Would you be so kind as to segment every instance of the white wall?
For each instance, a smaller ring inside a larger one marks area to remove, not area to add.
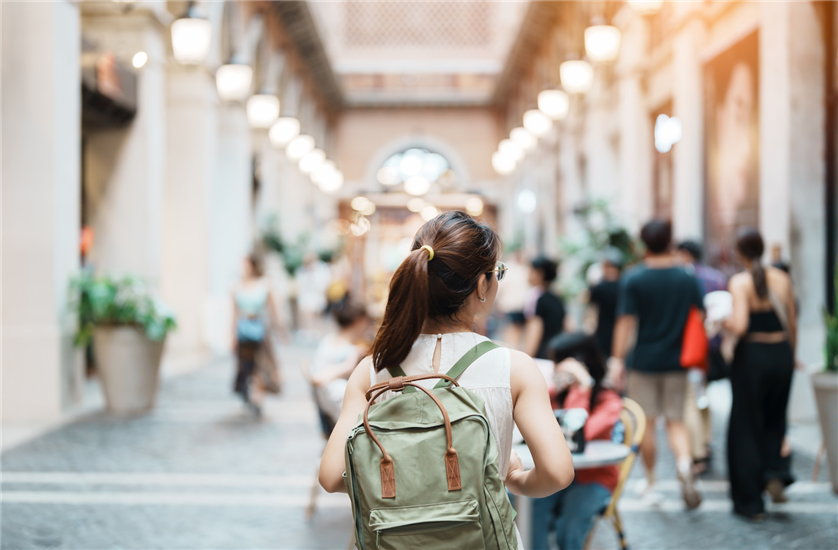
[[[2,146],[2,275],[3,293],[2,316],[2,416],[4,421],[52,420],[60,416],[65,407],[78,399],[82,377],[76,353],[72,347],[73,317],[66,311],[68,281],[77,271],[79,262],[80,140],[80,24],[78,8],[67,1],[2,3]]]
[[[85,36],[96,43],[99,52],[112,51],[122,63],[129,67],[134,53],[144,50],[149,56],[147,63],[138,71],[137,114],[128,127],[116,129],[103,129],[90,132],[86,139],[84,154],[86,187],[91,225],[96,239],[89,259],[99,272],[119,275],[130,274],[142,277],[153,286],[158,285],[160,274],[162,207],[165,173],[166,141],[166,54],[165,29],[150,12],[140,11],[129,15],[85,15],[83,21]]]

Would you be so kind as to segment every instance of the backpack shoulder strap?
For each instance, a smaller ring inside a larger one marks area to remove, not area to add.
[[[478,359],[486,353],[497,348],[502,347],[490,341],[485,341],[476,345],[463,355],[451,368],[446,374],[453,379],[458,379],[466,369]],[[447,387],[451,384],[446,380],[440,380],[433,388],[442,388]]]
[[[401,367],[397,365],[398,366],[392,367],[387,369],[390,374],[392,378],[400,377],[407,377],[406,373],[405,373]],[[417,391],[414,386],[407,386],[401,391],[404,393],[413,393]]]

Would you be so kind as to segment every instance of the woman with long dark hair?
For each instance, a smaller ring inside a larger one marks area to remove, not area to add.
[[[320,466],[320,483],[328,492],[344,491],[344,447],[348,434],[366,405],[365,394],[370,386],[390,379],[387,369],[400,366],[406,375],[445,373],[468,351],[487,338],[473,332],[476,317],[490,314],[497,292],[498,284],[507,269],[498,260],[501,248],[500,239],[492,228],[461,212],[446,212],[426,223],[415,236],[410,253],[394,274],[382,324],[374,342],[371,355],[363,360],[350,377],[340,417],[327,445]],[[544,378],[532,359],[523,353],[505,348],[498,348],[481,355],[457,381],[483,399],[488,420],[499,449],[499,472],[508,489],[515,494],[537,497],[548,496],[567,486],[573,479],[572,461],[564,438],[553,414]],[[513,420],[525,437],[533,456],[535,467],[525,472],[519,458],[511,453]],[[431,389],[436,380],[418,382]],[[391,398],[394,392],[386,392],[384,399]]]
[[[756,521],[765,519],[763,492],[767,491],[775,502],[785,502],[784,488],[794,481],[790,473],[790,449],[784,447],[787,407],[794,366],[794,353],[796,341],[796,307],[791,279],[784,271],[773,267],[763,267],[761,261],[764,251],[763,239],[755,229],[746,228],[739,232],[736,245],[739,257],[746,270],[731,277],[729,288],[733,298],[733,311],[723,326],[740,340],[735,351],[731,374],[733,400],[728,433],[728,458],[731,493],[735,512]]]

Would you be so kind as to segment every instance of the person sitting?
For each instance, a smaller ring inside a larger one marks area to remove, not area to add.
[[[354,369],[366,353],[369,347],[364,340],[371,323],[371,319],[363,306],[356,305],[347,300],[341,306],[334,309],[333,314],[338,326],[338,331],[326,335],[321,341],[313,359],[310,372],[319,410],[326,416],[324,426],[329,425],[328,433],[339,417],[348,380]]]
[[[589,415],[584,427],[584,440],[610,440],[622,409],[622,402],[618,393],[602,386],[606,371],[606,360],[599,349],[596,337],[582,333],[566,333],[553,338],[548,344],[548,350],[556,364],[556,382],[559,393],[558,399],[564,409],[578,408],[585,409]],[[566,489],[546,498],[533,500],[533,510],[532,541],[534,550],[547,550],[550,530],[554,531],[558,547],[562,550],[581,550],[597,516],[607,505],[618,482],[619,470],[616,465],[597,468],[577,470],[575,480]]]

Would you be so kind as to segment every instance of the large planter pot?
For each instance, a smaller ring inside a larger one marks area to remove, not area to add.
[[[819,417],[827,459],[831,484],[834,492],[838,495],[838,373],[832,372],[824,372],[811,375],[817,404]]]
[[[150,341],[142,331],[132,326],[115,326],[113,327],[97,327],[94,332],[94,347],[97,367],[105,397],[106,405],[109,412],[120,414],[140,413],[153,407],[157,393],[159,369],[164,342]]]

